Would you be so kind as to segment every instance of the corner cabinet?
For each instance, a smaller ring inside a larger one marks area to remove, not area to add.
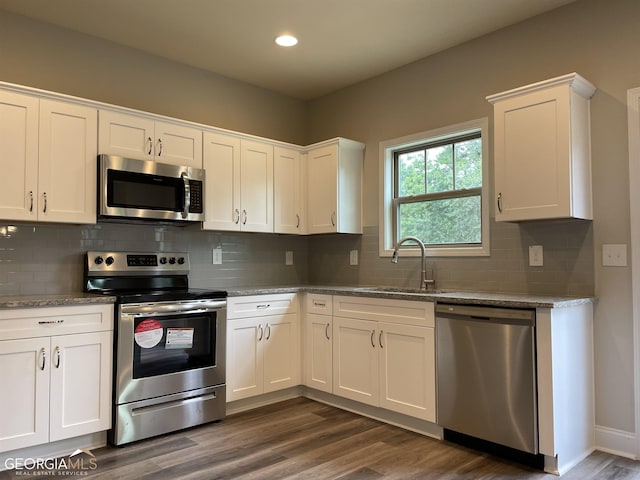
[[[70,223],[96,223],[96,199],[97,109],[72,102],[58,101],[31,95],[0,90],[0,169],[11,174],[0,177],[0,218],[7,220],[23,220]]]
[[[295,386],[300,383],[298,298],[296,294],[278,294],[227,298],[227,402],[238,400]]]
[[[298,149],[274,146],[274,232],[286,234],[306,234],[306,185],[304,181],[306,172],[305,163],[305,158]]]
[[[99,153],[115,155],[145,160],[152,160],[175,165],[202,168],[202,131],[190,125],[164,121],[159,121],[154,118],[108,110],[99,110]]]
[[[3,386],[2,407],[0,414],[0,452],[37,445],[106,430],[111,426],[111,398],[113,334],[113,305],[89,305],[79,306],[0,310],[0,381]]]
[[[211,230],[223,230],[257,232],[274,232],[273,209],[273,146],[267,143],[245,139],[234,135],[214,132],[204,132],[204,140],[203,167],[207,172],[205,188],[205,219],[202,229]]]
[[[308,229],[309,233],[349,233],[362,234],[362,185],[364,144],[342,138],[338,138],[309,146],[307,154]]]
[[[597,88],[575,72],[560,77],[489,96],[487,100],[494,105],[494,159],[495,169],[496,221],[518,221],[567,218],[592,219],[591,159],[590,154],[590,99]]]

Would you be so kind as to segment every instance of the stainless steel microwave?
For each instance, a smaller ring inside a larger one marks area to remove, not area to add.
[[[204,220],[204,193],[205,171],[194,167],[178,166],[150,161],[133,159],[103,154],[98,156],[98,217],[102,220],[150,220],[174,222],[196,222]]]

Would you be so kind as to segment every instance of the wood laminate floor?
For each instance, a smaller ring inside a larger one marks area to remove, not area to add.
[[[303,398],[298,398],[227,417],[223,422],[211,424],[132,444],[122,448],[106,447],[93,451],[97,468],[77,476],[94,479],[149,480],[182,479],[188,480],[237,479],[329,479],[352,480],[387,479],[444,479],[448,480],[487,479],[553,480],[558,477],[457,445],[433,439],[370,419]],[[568,480],[640,480],[640,463],[596,451],[562,478]],[[0,472],[0,480],[32,478],[75,478],[69,475],[22,475],[15,471]]]

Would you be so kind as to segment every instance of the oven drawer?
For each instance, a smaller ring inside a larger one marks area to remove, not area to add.
[[[93,304],[91,305],[46,307],[38,308],[23,308],[0,309],[0,340],[4,340],[73,334],[113,330],[114,317],[112,304]]]
[[[298,310],[298,296],[295,293],[277,294],[234,297],[229,297],[227,301],[227,319],[242,318],[247,318],[271,315],[277,315],[291,313],[296,313]]]

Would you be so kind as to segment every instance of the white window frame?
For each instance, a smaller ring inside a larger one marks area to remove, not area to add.
[[[481,219],[482,244],[476,245],[465,245],[433,248],[427,246],[426,251],[427,256],[439,257],[452,256],[490,256],[489,219],[489,145],[488,117],[474,120],[384,141],[379,143],[380,167],[379,245],[379,256],[384,257],[391,256],[394,248],[394,153],[417,145],[454,138],[462,135],[480,132],[482,139],[482,174]],[[422,255],[417,245],[415,249],[408,244],[403,247],[403,255],[416,256]]]

